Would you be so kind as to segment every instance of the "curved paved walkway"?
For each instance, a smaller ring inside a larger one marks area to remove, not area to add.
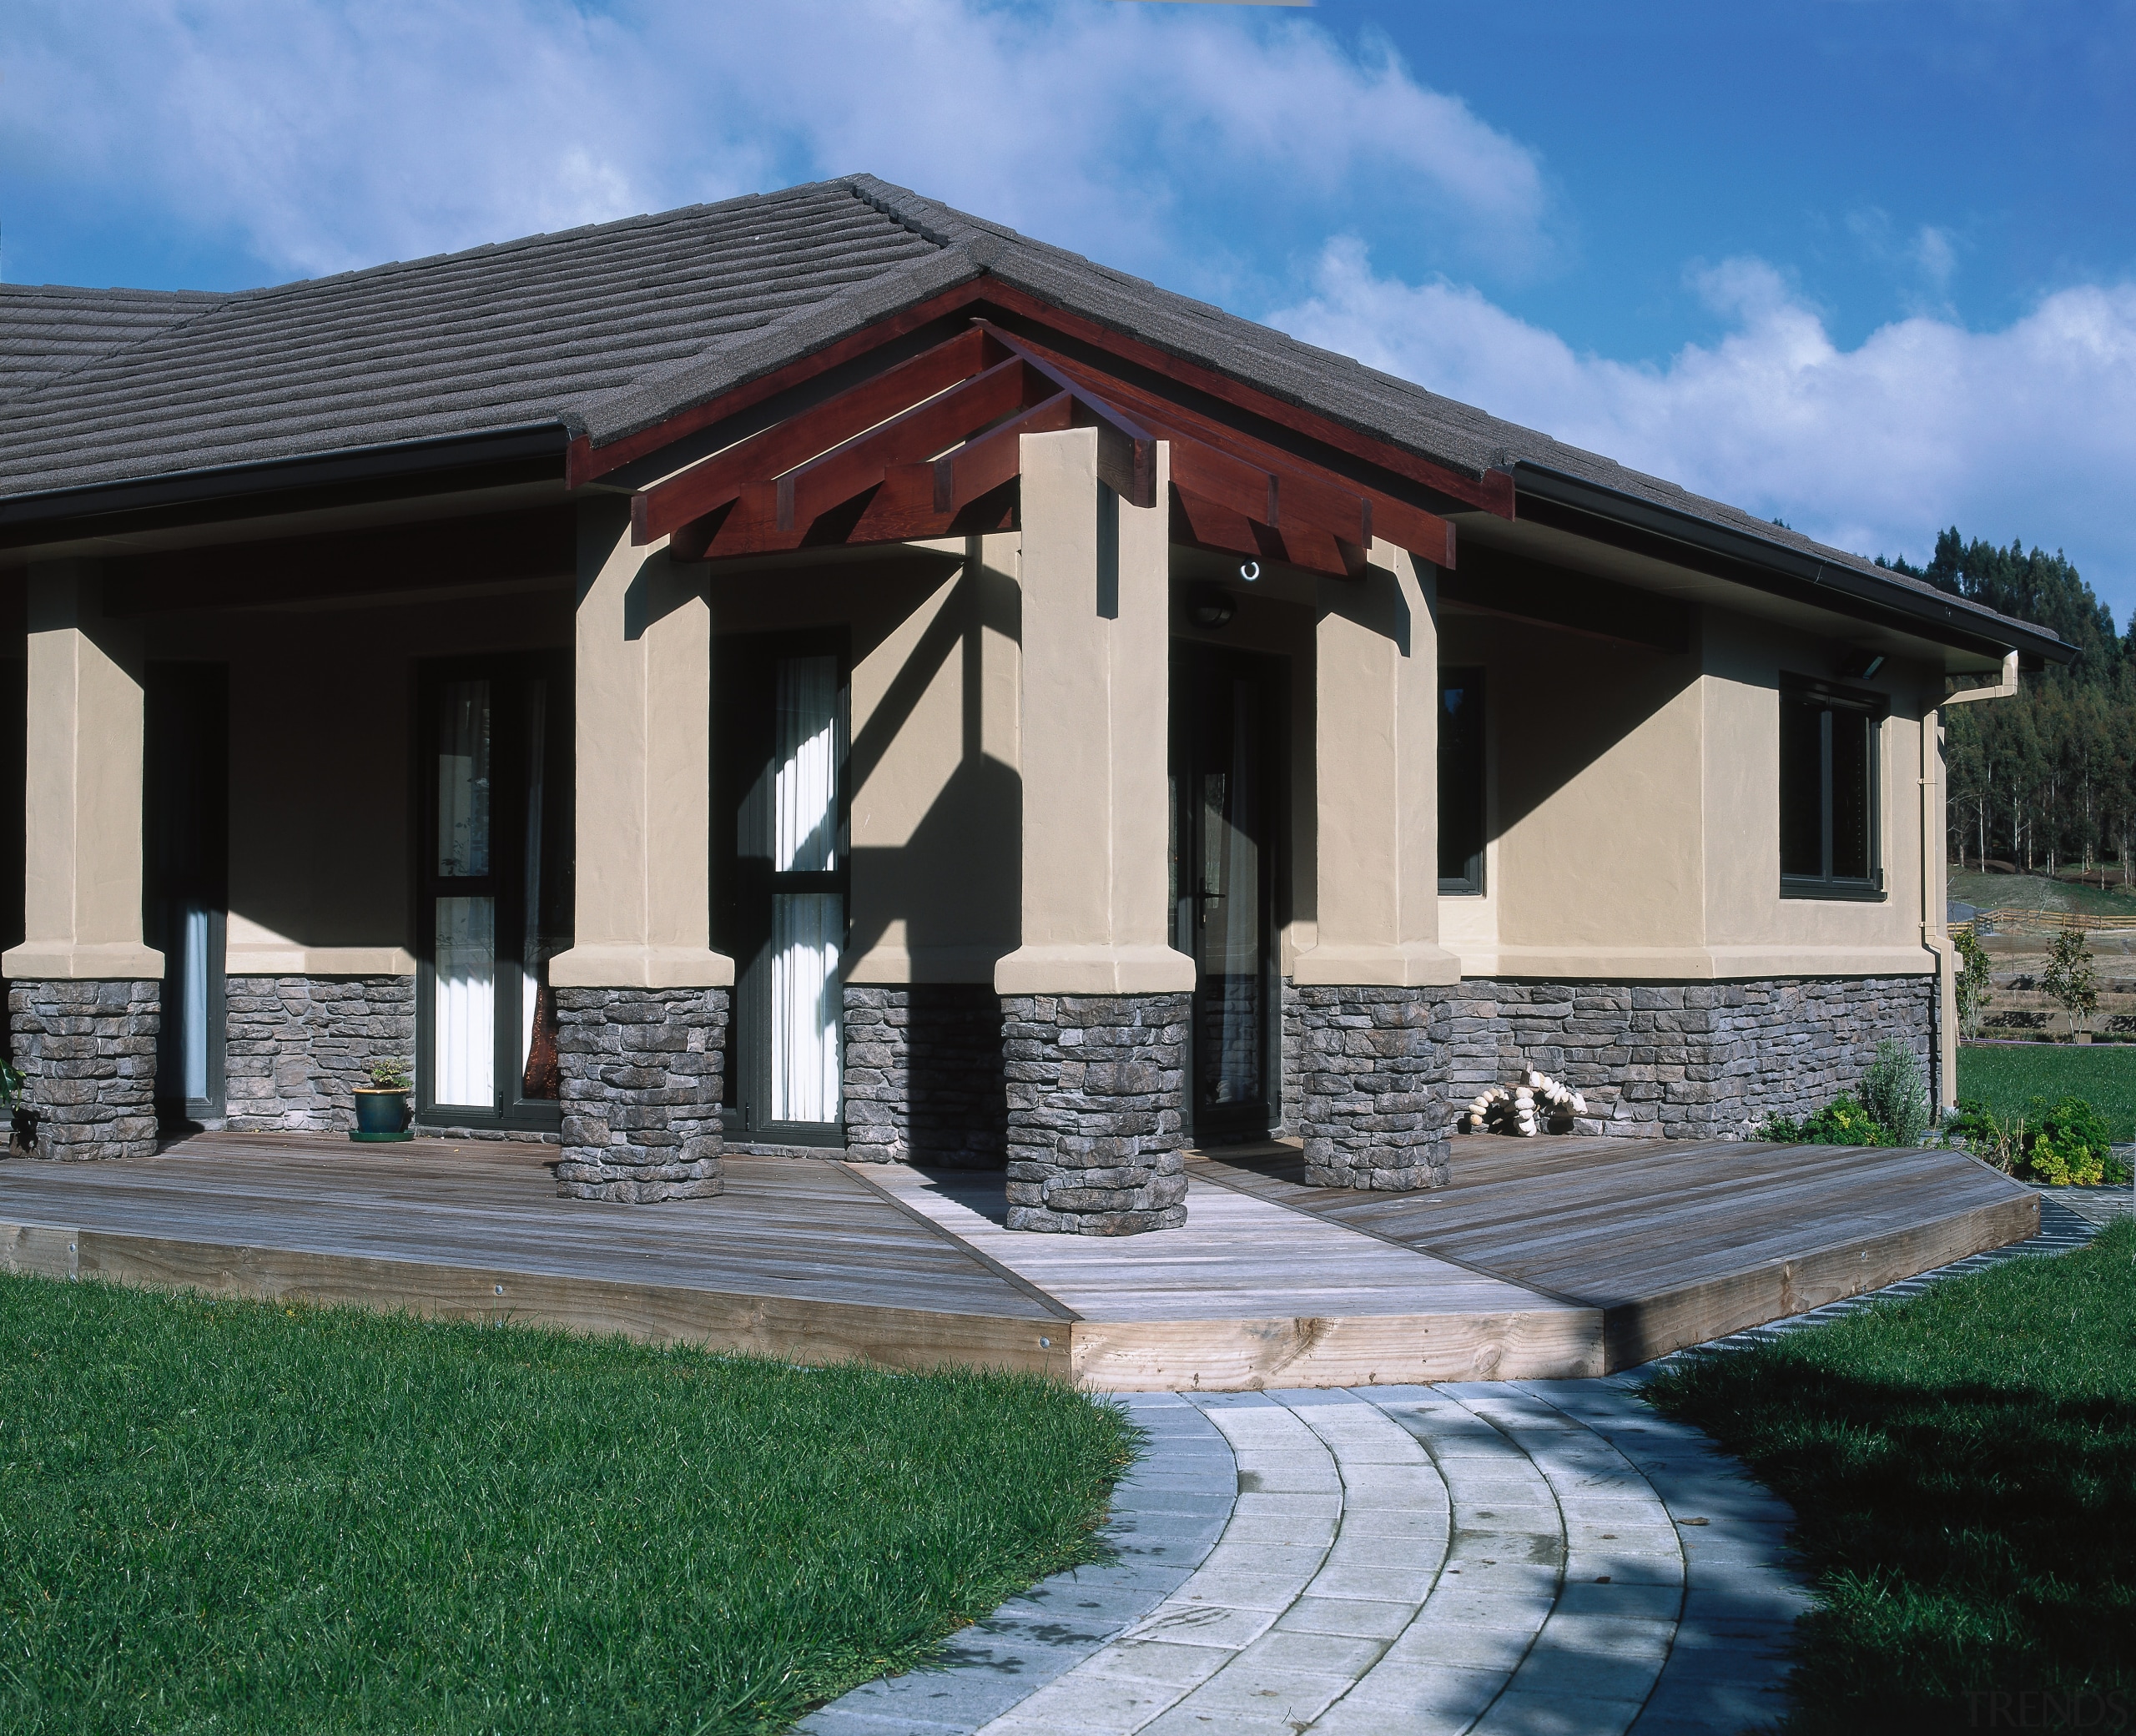
[[[986,1732],[994,1736],[1268,1733],[1640,1732],[1645,1736],[1734,1729],[1780,1716],[1786,1636],[1806,1598],[1776,1562],[1790,1517],[1783,1506],[1741,1475],[1698,1432],[1662,1420],[1615,1380],[1212,1395],[1139,1395],[1123,1401],[1152,1437],[1151,1451],[1118,1491],[1111,1534],[1119,1560],[1050,1579],[949,1642],[940,1667],[866,1684],[804,1721],[815,1736]]]
[[[1782,1563],[1791,1513],[1696,1431],[1662,1418],[1635,1396],[1643,1370],[1599,1380],[1231,1394],[1146,1394],[1121,1401],[1151,1436],[1150,1451],[1116,1491],[1109,1532],[1117,1560],[1050,1579],[945,1643],[939,1665],[864,1685],[802,1722],[816,1736],[1165,1736],[1518,1733],[1524,1736],[1680,1736],[1763,1727],[1783,1717],[1789,1633],[1809,1597]],[[2045,1196],[2039,1235],[1889,1287],[1719,1341],[1706,1351],[1746,1346],[2013,1258],[2063,1253],[2087,1243],[2120,1202]]]

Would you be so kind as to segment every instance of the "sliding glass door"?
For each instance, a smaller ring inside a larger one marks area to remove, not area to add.
[[[736,957],[738,975],[726,1078],[731,1131],[770,1143],[843,1143],[841,1033],[848,881],[845,795],[846,665],[843,646],[819,636],[764,636],[723,642],[715,677],[714,945]]]
[[[421,682],[418,938],[423,952],[418,1001],[417,1115],[427,1125],[552,1131],[559,1123],[555,1009],[547,978],[547,959],[569,947],[572,913],[572,735],[568,663],[560,657],[496,657],[431,666]]]
[[[144,700],[145,937],[165,958],[154,1093],[159,1120],[165,1127],[186,1127],[219,1120],[224,1110],[225,1004],[224,992],[228,782],[227,673],[220,665],[150,663],[146,671]]]

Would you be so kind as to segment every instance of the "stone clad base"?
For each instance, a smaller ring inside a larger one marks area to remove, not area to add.
[[[153,1156],[156,1149],[158,1125],[154,1101],[161,984],[153,980],[23,980],[10,984],[8,998],[14,1064],[24,1077],[23,1095],[31,1116],[18,1115],[17,1147],[42,1159],[83,1160]],[[34,1135],[25,1140],[23,1123],[34,1117]]]
[[[721,1107],[725,1031],[730,998],[726,989],[560,989],[556,990],[562,1120],[558,1191],[569,1197],[640,1203],[716,1195],[723,1190]]]
[[[1297,1126],[1302,1140],[1308,1185],[1393,1191],[1439,1186],[1447,1180],[1451,1114],[1444,1090],[1448,1059],[1434,1017],[1446,989],[1405,987],[1304,986],[1296,989],[1300,1045]]]
[[[1000,1169],[1006,1159],[1007,1110],[1003,1071],[1003,1008],[990,984],[943,984],[893,987],[853,984],[844,989],[844,1109],[849,1159],[966,1169]]]
[[[1534,1067],[1582,1091],[1590,1112],[1576,1133],[1680,1139],[1744,1139],[1770,1114],[1801,1116],[1859,1085],[1882,1039],[1903,1040],[1921,1059],[1932,1093],[1936,1059],[1934,978],[1923,977],[1786,979],[1700,984],[1556,983],[1475,979],[1439,990],[1433,1031],[1448,1051],[1448,1119],[1487,1084],[1506,1083],[1524,1067]]]
[[[1012,996],[1001,999],[1007,1100],[1007,1225],[1010,1229],[1091,1235],[1126,1235],[1179,1226],[1186,1219],[1181,1128],[1190,997],[1183,994],[1100,996]]]
[[[416,1040],[416,979],[411,976],[381,975],[355,977],[230,977],[226,983],[225,1125],[236,1130],[343,1130],[353,1125],[354,1089],[370,1059],[413,1057]]]

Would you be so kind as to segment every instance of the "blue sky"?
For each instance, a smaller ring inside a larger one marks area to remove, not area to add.
[[[1330,0],[1312,10],[1126,0],[627,0],[598,8],[533,0],[357,5],[321,0],[112,0],[93,8],[15,0],[0,19],[0,269],[10,280],[232,287],[318,274],[864,168],[1860,551],[1926,556],[1939,526],[2065,548],[2125,622],[2136,599],[2136,0],[1927,4],[1902,0],[1402,6]]]

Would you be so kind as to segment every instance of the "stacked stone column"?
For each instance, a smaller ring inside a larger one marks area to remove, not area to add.
[[[1015,995],[1003,998],[1008,1101],[1007,1226],[1012,1229],[1096,1235],[1125,1235],[1178,1226],[1186,1219],[1181,1109],[1191,997],[1183,994],[1110,995]]]
[[[1438,944],[1436,569],[1383,542],[1375,542],[1362,585],[1323,580],[1315,645],[1316,938],[1294,966],[1302,1052],[1297,1130],[1303,1137],[1308,1180],[1318,1185],[1403,1191],[1442,1185],[1446,1179],[1451,1108],[1447,1100],[1448,1056],[1434,1010],[1459,976],[1458,960]]]
[[[8,984],[14,1065],[25,1075],[24,1105],[17,1114],[16,1148],[44,1158],[118,1158],[153,1155],[157,1128],[154,1099],[163,957],[144,945],[142,928],[144,709],[138,642],[128,628],[103,617],[101,573],[93,561],[33,563],[28,579],[25,940],[0,959]]]
[[[557,1170],[561,1190],[567,1196],[637,1203],[713,1195],[723,1190],[721,1103],[729,995],[726,989],[627,989],[569,988],[557,990],[562,1156]]]
[[[158,1125],[154,1098],[159,1018],[159,980],[127,979],[16,981],[8,987],[13,1064],[24,1077],[24,1105],[16,1111],[14,1150],[27,1155],[63,1160],[146,1157],[156,1150]]]
[[[1021,439],[1021,943],[995,970],[1004,1020],[1010,1228],[1060,1233],[1121,1235],[1177,1226],[1186,1220],[1182,1129],[1192,962],[1167,943],[1169,580],[1167,447],[1158,445],[1151,497],[1138,501],[1115,491],[1132,481],[1106,473],[1096,430],[1077,430]]]
[[[566,1196],[636,1204],[715,1195],[722,1190],[722,1079],[733,963],[708,949],[711,624],[702,571],[671,564],[664,546],[632,546],[627,502],[602,499],[581,506],[578,541],[579,594],[575,637],[577,772],[574,947],[549,962],[557,1003],[562,1121],[558,1187]]]

